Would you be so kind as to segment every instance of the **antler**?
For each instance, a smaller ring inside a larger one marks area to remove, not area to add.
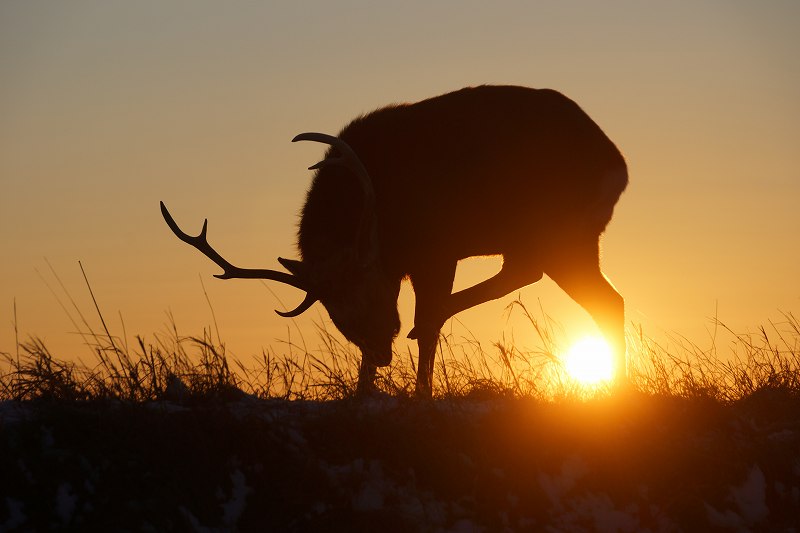
[[[181,230],[162,201],[160,205],[162,214],[168,226],[179,239],[191,245],[223,269],[223,273],[214,276],[221,279],[239,278],[244,279],[269,279],[293,286],[306,292],[306,296],[302,303],[292,311],[284,312],[275,310],[281,317],[293,317],[299,315],[313,305],[319,299],[312,295],[307,284],[293,274],[267,269],[247,269],[236,267],[225,259],[207,242],[207,218],[204,222],[200,234],[196,236],[189,235]]]
[[[339,156],[332,155],[310,167],[309,170],[314,170],[331,165],[340,165],[352,171],[358,179],[364,195],[364,205],[356,238],[356,243],[360,252],[364,245],[367,251],[364,262],[368,263],[374,260],[377,255],[377,233],[375,211],[375,194],[372,181],[364,165],[350,146],[340,138],[321,133],[308,132],[300,134],[293,138],[292,142],[303,141],[312,141],[330,145],[339,152]]]

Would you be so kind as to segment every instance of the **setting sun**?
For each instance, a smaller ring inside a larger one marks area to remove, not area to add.
[[[584,337],[575,343],[564,356],[564,365],[568,374],[577,381],[589,385],[612,379],[614,367],[611,350],[608,344],[601,337]]]

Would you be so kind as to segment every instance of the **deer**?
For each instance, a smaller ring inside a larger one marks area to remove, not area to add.
[[[377,368],[391,365],[394,341],[401,329],[397,301],[402,281],[409,279],[415,295],[414,324],[407,336],[418,344],[416,395],[431,398],[434,362],[441,329],[448,319],[467,309],[504,296],[536,282],[546,274],[591,316],[614,353],[616,384],[626,381],[624,300],[600,269],[600,239],[628,182],[627,164],[619,149],[575,102],[556,90],[482,84],[412,103],[390,105],[355,118],[335,136],[319,133],[302,133],[291,140],[321,143],[328,147],[323,160],[308,168],[315,172],[302,209],[297,238],[300,259],[277,258],[284,270],[238,268],[222,257],[207,241],[207,218],[196,237],[182,231],[161,201],[161,213],[172,232],[222,268],[221,279],[242,278],[274,280],[305,292],[304,300],[291,311],[275,311],[283,317],[296,317],[320,301],[335,326],[361,353],[356,392],[374,391]],[[499,273],[469,288],[452,292],[458,261],[475,256],[503,256]]]

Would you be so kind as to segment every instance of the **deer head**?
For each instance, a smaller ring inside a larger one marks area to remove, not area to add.
[[[343,166],[357,179],[363,194],[363,208],[359,218],[358,230],[353,237],[351,245],[320,261],[312,262],[279,258],[279,262],[288,272],[265,269],[247,269],[234,266],[220,255],[209,243],[207,237],[207,219],[198,236],[192,236],[181,230],[163,202],[160,203],[161,211],[168,226],[179,239],[191,245],[223,269],[223,273],[214,276],[221,279],[267,279],[280,282],[305,291],[306,295],[300,304],[289,312],[275,311],[282,317],[296,317],[319,301],[325,306],[334,324],[346,338],[361,349],[365,361],[375,366],[385,366],[391,362],[393,341],[399,331],[400,323],[396,305],[401,280],[386,275],[380,265],[375,210],[375,194],[368,172],[353,150],[340,138],[320,133],[302,133],[291,141],[313,141],[331,145],[327,158],[308,168],[322,172],[329,166]]]

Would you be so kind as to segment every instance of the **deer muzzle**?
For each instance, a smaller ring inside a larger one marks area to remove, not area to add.
[[[366,362],[377,367],[382,367],[389,366],[393,357],[393,352],[390,345],[388,349],[376,350],[362,350],[362,356]]]

